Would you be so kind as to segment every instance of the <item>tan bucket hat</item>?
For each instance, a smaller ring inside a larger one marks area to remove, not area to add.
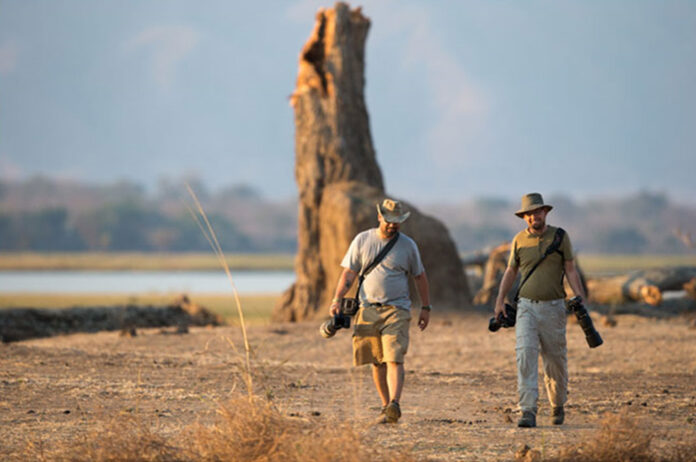
[[[377,211],[387,222],[394,223],[403,223],[410,215],[410,211],[406,211],[402,203],[394,200],[388,198],[383,200],[381,204],[377,204]]]
[[[553,208],[551,205],[545,204],[542,195],[538,193],[530,193],[523,196],[521,200],[521,208],[514,214],[521,218],[522,218],[525,213],[541,208],[546,208],[548,212]]]

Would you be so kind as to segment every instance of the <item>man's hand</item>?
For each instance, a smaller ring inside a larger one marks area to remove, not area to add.
[[[332,301],[331,306],[330,304],[329,312],[331,316],[334,316],[340,313],[340,301]]]
[[[505,307],[504,300],[496,300],[496,302],[494,312],[494,317],[498,318],[501,313],[503,315],[502,316],[507,318],[506,312],[505,311]]]
[[[425,310],[421,309],[418,322],[418,326],[422,332],[427,326],[429,322],[430,312],[429,310]]]

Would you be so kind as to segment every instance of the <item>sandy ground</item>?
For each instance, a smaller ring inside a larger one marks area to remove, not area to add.
[[[402,401],[403,419],[396,425],[370,425],[378,413],[379,403],[368,368],[351,368],[350,334],[344,330],[328,341],[319,336],[317,322],[250,327],[249,334],[253,352],[254,392],[271,400],[284,414],[325,424],[349,420],[365,433],[366,441],[408,451],[423,460],[512,460],[516,450],[525,444],[546,453],[591,437],[605,414],[623,412],[645,420],[657,436],[656,443],[668,445],[676,441],[696,441],[696,330],[682,317],[661,320],[620,314],[616,328],[596,324],[606,343],[597,349],[588,348],[579,325],[568,325],[570,388],[566,425],[552,427],[545,393],[542,389],[537,429],[517,429],[514,333],[510,328],[494,334],[487,331],[488,314],[455,314],[433,313],[431,324],[424,333],[413,327],[411,345],[406,364],[406,386]],[[19,459],[27,442],[66,442],[125,412],[155,423],[162,434],[175,433],[195,422],[211,422],[219,403],[244,392],[242,335],[238,325],[213,328],[194,328],[187,334],[173,334],[173,330],[141,329],[135,337],[120,336],[118,332],[79,334],[0,345],[0,459]]]

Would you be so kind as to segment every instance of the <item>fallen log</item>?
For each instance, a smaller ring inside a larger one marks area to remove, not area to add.
[[[603,278],[592,279],[587,281],[590,301],[595,303],[606,304],[618,304],[630,301],[641,301],[653,306],[659,306],[663,300],[663,292],[670,291],[689,290],[689,284],[696,276],[696,267],[671,267],[637,271],[626,274]]]
[[[225,322],[220,316],[192,302],[185,296],[171,305],[165,306],[139,306],[133,305],[121,306],[79,307],[60,309],[17,308],[0,310],[0,342],[5,343],[80,332],[119,331],[134,333],[136,328],[161,327],[177,326],[180,332],[188,331],[188,326],[214,326],[221,325]]]

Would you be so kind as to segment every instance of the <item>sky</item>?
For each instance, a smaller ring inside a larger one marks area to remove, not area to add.
[[[517,1],[374,0],[355,3],[371,21],[366,50],[366,96],[373,141],[389,195],[416,203],[460,201],[475,197],[519,198],[524,193],[562,194],[577,199],[628,195],[643,191],[660,192],[680,202],[696,204],[696,1],[653,0]],[[161,181],[195,176],[211,190],[247,183],[272,200],[295,197],[293,112],[288,99],[294,88],[300,50],[312,31],[316,10],[334,3],[311,0],[199,1],[167,0],[0,0],[0,178],[18,180],[41,175],[92,182],[134,181],[152,189]]]

